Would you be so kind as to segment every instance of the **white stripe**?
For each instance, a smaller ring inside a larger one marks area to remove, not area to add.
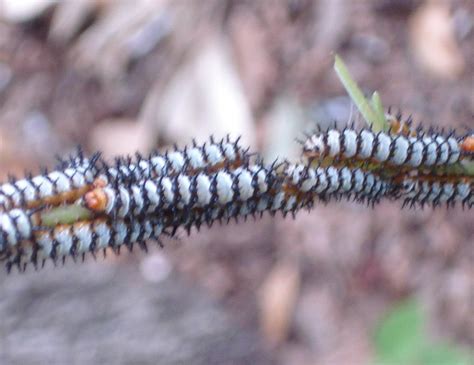
[[[360,132],[361,145],[359,155],[362,158],[367,158],[371,157],[372,149],[373,151],[374,141],[374,136],[372,132],[365,130],[364,130]]]
[[[73,240],[69,230],[64,228],[60,228],[62,229],[55,230],[54,235],[55,239],[58,243],[57,250],[57,255],[58,257],[62,256],[66,256],[70,254],[70,250],[73,244]]]
[[[422,141],[415,137],[410,137],[409,139],[410,143],[412,146],[412,151],[411,155],[410,160],[407,161],[407,164],[413,167],[417,167],[421,164],[423,157],[423,149],[424,145]]]
[[[233,200],[233,195],[232,186],[233,182],[231,177],[229,173],[223,172],[219,172],[216,174],[217,188],[217,194],[218,200],[220,204],[225,204]]]
[[[171,205],[174,201],[173,183],[169,177],[163,177],[161,180],[161,186],[165,200],[168,205]]]
[[[308,169],[307,173],[308,175],[305,180],[301,183],[301,191],[303,192],[307,192],[311,190],[316,185],[317,181],[316,173],[314,169]]]
[[[344,145],[345,149],[344,151],[344,155],[346,158],[350,158],[355,156],[357,152],[357,134],[355,131],[351,130],[346,130],[342,133],[344,133]]]
[[[327,142],[329,150],[328,152],[330,156],[337,156],[340,152],[340,132],[336,130],[329,130],[327,134]]]
[[[168,155],[169,160],[174,171],[178,172],[182,170],[185,164],[185,160],[183,154],[180,152],[169,152]]]
[[[148,200],[150,201],[150,205],[148,211],[148,212],[152,212],[154,210],[159,206],[160,202],[160,197],[158,191],[158,189],[155,183],[149,180],[147,180],[144,185]]]
[[[315,193],[319,194],[326,190],[328,187],[329,182],[327,178],[326,170],[322,168],[318,168],[317,171],[318,182],[316,186]]]
[[[202,153],[198,148],[192,148],[187,151],[187,155],[189,159],[190,164],[193,169],[196,169],[204,167],[205,163],[203,158]]]
[[[120,186],[119,189],[119,194],[121,202],[121,205],[118,211],[118,216],[123,217],[124,217],[128,214],[130,206],[130,197],[129,193],[124,187]]]
[[[394,142],[395,146],[394,149],[395,147],[394,153],[390,161],[396,165],[400,165],[404,164],[407,158],[408,152],[409,144],[408,140],[404,137],[400,136],[396,137],[395,138]]]
[[[376,160],[380,162],[384,162],[388,159],[390,151],[391,138],[386,134],[384,133],[378,133],[376,137],[378,142],[377,145],[377,149],[374,156]]]
[[[429,166],[431,166],[435,163],[437,155],[437,148],[438,144],[430,137],[423,137],[422,140],[425,146],[425,158],[424,165]]]
[[[209,179],[208,176],[207,176],[203,174],[199,174],[196,179],[197,187],[197,189],[198,203],[202,206],[209,204],[212,196],[211,195],[210,188],[211,184]]]
[[[181,202],[179,205],[180,209],[184,206],[189,204],[190,202],[191,197],[190,186],[191,185],[189,177],[184,175],[179,175],[177,179],[178,181],[179,193],[181,198]]]
[[[329,182],[329,187],[326,193],[331,193],[337,190],[340,186],[339,178],[338,174],[338,170],[333,167],[328,167],[327,170],[326,170]]]
[[[342,187],[343,191],[348,192],[351,190],[351,185],[352,187],[351,181],[352,175],[351,170],[350,170],[347,168],[342,168],[340,173],[342,180]]]
[[[96,245],[97,243],[96,250],[100,249],[105,248],[107,247],[111,239],[111,233],[109,228],[105,222],[95,222],[93,228],[93,229],[97,236]]]
[[[127,234],[127,228],[123,221],[115,221],[113,224],[115,233],[114,235],[113,244],[114,242],[114,247],[120,246],[120,245],[124,244],[125,239]]]
[[[238,176],[238,186],[240,194],[240,199],[244,200],[248,200],[249,199],[253,196],[254,192],[254,188],[252,186],[252,176],[248,170],[242,170]]]
[[[116,208],[115,203],[116,205],[116,195],[115,190],[108,187],[104,187],[103,191],[106,196],[107,202],[106,207],[105,209],[106,213],[110,213],[112,210]]]
[[[218,163],[222,161],[223,160],[222,155],[220,150],[216,145],[212,144],[205,144],[204,146],[205,154],[206,152],[208,162],[213,165]]]
[[[460,149],[458,141],[453,137],[449,137],[447,141],[451,152],[451,155],[448,161],[448,163],[452,164],[458,161],[460,157]]]
[[[9,214],[11,217],[16,223],[19,235],[20,235],[21,239],[28,239],[31,237],[32,233],[32,229],[30,219],[27,214],[23,211],[19,209],[14,209],[9,212]]]
[[[133,200],[134,198],[135,208],[134,213],[138,215],[139,214],[143,213],[144,206],[144,202],[143,195],[141,188],[134,184],[131,188],[132,192]]]
[[[74,235],[77,237],[78,241],[77,253],[83,253],[87,252],[90,248],[92,241],[92,233],[88,224],[80,223],[81,224],[77,224],[73,225],[73,227]]]
[[[446,163],[448,161],[449,153],[449,148],[448,144],[445,139],[441,136],[437,136],[435,140],[437,141],[440,147],[440,151],[439,156],[437,163],[438,165]]]

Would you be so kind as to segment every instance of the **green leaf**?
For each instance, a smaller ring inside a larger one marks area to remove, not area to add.
[[[423,331],[424,321],[421,311],[418,305],[415,301],[409,300],[399,304],[383,319],[375,333],[375,344],[377,356],[381,363],[388,364],[411,364],[415,363],[418,353],[425,345],[425,340]]]
[[[469,359],[469,356],[452,346],[444,344],[431,344],[426,346],[422,351],[419,358],[419,363],[425,365],[468,365],[474,363],[474,359]]]
[[[377,117],[377,113],[374,111],[357,84],[350,74],[343,60],[336,54],[335,59],[334,68],[340,80],[351,98],[368,124],[376,131],[380,131],[388,129],[387,128],[384,116],[383,119]],[[377,101],[376,99],[376,103],[381,102],[379,96]]]

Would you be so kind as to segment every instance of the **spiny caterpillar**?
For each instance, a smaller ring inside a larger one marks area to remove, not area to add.
[[[208,171],[217,171],[224,167],[231,168],[235,168],[248,162],[253,154],[249,153],[250,148],[243,149],[239,144],[240,138],[232,140],[229,135],[226,138],[216,142],[212,136],[207,142],[200,145],[193,141],[192,146],[187,146],[180,150],[176,145],[173,151],[168,151],[163,154],[155,151],[145,157],[137,153],[135,158],[117,158],[112,166],[102,161],[103,178],[107,181],[121,181],[128,182],[132,181],[136,182],[148,178],[153,178],[163,176],[171,176],[183,173],[190,175],[194,175],[205,169]]]
[[[459,161],[462,151],[461,147],[464,142],[464,138],[457,138],[452,134],[445,136],[439,134],[431,135],[411,136],[397,135],[381,132],[376,133],[366,129],[359,131],[347,128],[342,131],[330,129],[325,132],[312,135],[303,145],[303,154],[308,158],[323,158],[327,156],[337,159],[348,159],[373,160],[379,163],[385,163],[400,166],[406,165],[412,168],[423,166],[427,167],[453,164]]]
[[[49,173],[45,171],[40,175],[33,177],[31,175],[26,178],[18,180],[13,179],[8,183],[0,184],[0,211],[15,208],[34,208],[46,205],[56,205],[67,202],[73,202],[83,195],[90,187],[97,175],[97,170],[96,165],[99,158],[99,154],[97,154],[90,159],[83,159],[81,153],[75,161],[75,166],[67,167],[62,170],[56,170]]]
[[[44,266],[46,260],[50,259],[55,263],[59,260],[64,262],[67,257],[72,257],[75,261],[78,257],[83,259],[86,253],[94,254],[100,251],[104,251],[108,248],[119,254],[120,247],[125,245],[131,251],[136,242],[140,248],[146,250],[145,240],[153,239],[159,242],[160,237],[164,232],[162,221],[156,217],[148,217],[141,219],[118,219],[111,221],[103,219],[97,219],[93,221],[78,222],[70,225],[59,225],[51,230],[35,232],[34,240],[28,241],[14,247],[2,256],[9,272],[14,265],[21,271],[25,270],[27,264],[33,264],[35,268]]]
[[[404,201],[404,205],[417,206],[445,204],[452,207],[456,202],[469,209],[473,206],[473,176],[464,166],[464,162],[472,162],[474,139],[472,133],[459,138],[453,133],[416,130],[395,120],[387,133],[347,128],[341,131],[333,129],[310,136],[303,144],[301,163],[278,162],[267,164],[239,144],[239,139],[232,140],[228,137],[218,142],[213,139],[199,146],[196,142],[189,146],[163,153],[153,152],[147,158],[138,154],[133,158],[119,158],[109,165],[97,153],[89,159],[84,157],[81,151],[60,163],[54,171],[18,180],[13,179],[0,186],[0,261],[5,262],[8,270],[16,266],[21,272],[29,263],[36,267],[41,266],[49,259],[56,263],[64,260],[69,256],[74,259],[109,248],[118,253],[123,245],[131,249],[135,243],[146,249],[145,240],[152,239],[159,241],[162,235],[174,236],[181,226],[188,232],[205,224],[211,227],[214,223],[260,216],[267,212],[272,215],[280,213],[284,216],[315,205],[345,198],[374,205],[383,199]],[[73,212],[71,216],[63,217],[65,210]]]
[[[129,215],[144,215],[171,208],[184,209],[202,208],[208,206],[217,204],[224,205],[231,202],[245,201],[253,197],[258,193],[265,193],[268,188],[268,180],[270,176],[265,167],[257,165],[241,167],[234,170],[223,170],[213,173],[201,172],[195,175],[178,174],[174,176],[161,176],[156,179],[145,179],[133,184],[99,187],[85,194],[85,206],[93,211],[105,213],[112,216],[125,217]]]
[[[117,159],[114,166],[110,166],[100,159],[100,154],[95,154],[90,160],[83,157],[82,151],[79,149],[76,156],[72,156],[67,160],[61,160],[57,170],[49,173],[45,171],[40,175],[33,177],[31,175],[24,179],[16,180],[0,185],[0,210],[6,210],[21,206],[31,208],[39,207],[43,205],[57,205],[63,203],[72,203],[90,189],[100,173],[105,181],[110,180],[134,180],[138,181],[147,177],[168,175],[182,172],[195,173],[205,168],[217,170],[223,166],[239,166],[249,160],[250,156],[247,149],[243,149],[239,144],[239,138],[233,140],[228,136],[217,143],[211,136],[209,141],[201,145],[193,142],[192,146],[179,150],[176,146],[174,151],[163,154],[151,153],[147,159],[138,154],[136,160],[128,159]]]

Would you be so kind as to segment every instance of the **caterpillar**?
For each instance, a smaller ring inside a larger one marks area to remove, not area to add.
[[[249,162],[252,155],[249,151],[249,147],[245,149],[239,144],[240,138],[233,140],[228,136],[217,143],[212,137],[208,141],[199,146],[193,139],[192,145],[179,149],[176,145],[173,151],[168,151],[163,154],[156,152],[151,153],[148,157],[144,157],[140,154],[136,154],[135,159],[130,158],[124,159],[116,159],[114,166],[108,167],[105,163],[102,169],[109,180],[130,181],[135,182],[149,178],[153,178],[161,176],[169,176],[182,173],[190,175],[193,175],[205,169],[209,171],[216,171],[221,168],[226,167],[230,169],[235,168]]]
[[[85,194],[84,199],[84,206],[96,212],[103,212],[112,216],[125,217],[129,215],[138,216],[168,209],[192,209],[219,205],[223,206],[232,202],[245,201],[253,197],[258,193],[263,193],[267,191],[271,172],[262,166],[254,165],[231,170],[224,169],[212,174],[202,172],[192,176],[181,174],[174,176],[162,176],[156,179],[148,179],[127,185],[117,184],[113,187],[109,185],[97,188]]]
[[[386,163],[398,166],[405,165],[414,168],[422,166],[437,166],[457,163],[461,156],[460,140],[453,135],[443,136],[439,134],[408,137],[401,134],[397,135],[389,134],[383,132],[375,133],[370,130],[357,131],[348,128],[342,131],[331,129],[324,133],[317,133],[308,138],[303,146],[303,155],[310,158],[323,158],[327,156],[338,159],[352,159],[373,160],[379,163]]]
[[[404,205],[437,205],[445,203],[449,206],[459,203],[468,208],[473,207],[472,178],[458,164],[452,169],[446,167],[474,155],[474,137],[472,133],[462,137],[430,131],[413,130],[410,123],[394,120],[388,133],[375,133],[370,130],[357,131],[351,128],[340,131],[333,129],[310,136],[303,144],[303,162],[294,164],[286,162],[267,165],[239,145],[239,139],[233,140],[228,137],[218,142],[212,138],[200,146],[194,140],[192,145],[160,154],[154,151],[147,157],[138,154],[134,157],[120,158],[110,165],[96,154],[89,159],[83,157],[82,151],[60,162],[55,170],[17,180],[13,179],[0,186],[0,261],[5,262],[8,270],[15,267],[23,271],[28,264],[39,265],[50,259],[55,263],[68,257],[76,258],[108,248],[118,251],[124,245],[131,249],[136,242],[144,249],[146,239],[157,239],[164,234],[173,236],[181,226],[190,233],[191,229],[228,220],[260,216],[267,212],[272,215],[280,213],[284,216],[312,206],[318,201],[325,203],[331,200],[345,198],[375,204],[383,198],[404,200]],[[52,217],[62,217],[49,224],[50,228],[43,226],[41,221],[50,222]],[[61,219],[71,213],[73,218]]]
[[[472,208],[474,204],[474,200],[473,183],[472,179],[462,178],[453,179],[452,177],[444,176],[436,177],[436,179],[431,176],[425,176],[406,177],[396,186],[393,194],[395,197],[404,201],[403,206],[409,205],[412,207],[416,205],[422,206],[427,205],[437,206],[443,204],[448,206],[453,206],[457,203],[461,203],[463,207]]]
[[[355,196],[360,200],[366,199],[375,202],[387,191],[388,184],[372,174],[359,169],[351,170],[347,168],[337,169],[332,167],[314,169],[301,165],[291,165],[284,174],[277,175],[274,168],[268,169],[257,164],[250,167],[242,167],[232,171],[221,171],[210,175],[203,173],[194,176],[180,175],[173,177],[164,176],[157,180],[147,180],[126,187],[122,185],[115,187],[108,186],[95,189],[85,195],[84,204],[91,210],[119,217],[144,215],[171,210],[176,213],[184,210],[188,222],[182,223],[189,228],[194,224],[201,224],[204,220],[209,226],[215,219],[228,219],[253,214],[267,210],[271,212],[295,212],[310,201],[315,194],[326,199],[330,196]],[[286,175],[292,188],[282,187]]]
[[[87,191],[91,189],[91,186],[96,177],[97,171],[96,165],[99,158],[98,154],[89,159],[85,159],[75,167],[68,167],[63,170],[56,170],[49,173],[46,170],[42,175],[32,176],[18,180],[12,179],[10,182],[0,185],[0,210],[6,211],[10,209],[22,207],[25,208],[35,208],[46,205],[58,205],[62,203],[72,203],[80,197]]]
[[[182,150],[177,149],[164,155],[152,154],[146,159],[138,154],[134,165],[131,159],[117,159],[114,167],[108,167],[106,163],[100,159],[100,154],[94,155],[90,160],[83,157],[82,151],[78,149],[77,155],[69,157],[69,160],[60,160],[58,170],[49,173],[45,172],[40,175],[7,183],[0,185],[0,210],[7,210],[16,207],[32,208],[44,205],[58,205],[62,203],[70,203],[76,200],[89,190],[94,180],[101,174],[102,180],[133,180],[138,181],[147,177],[160,176],[186,171],[192,173],[204,168],[212,168],[217,169],[223,166],[238,166],[249,160],[250,156],[248,149],[243,149],[239,144],[239,138],[232,141],[229,136],[218,143],[211,137],[209,142],[199,146],[194,140],[191,147],[186,147]],[[103,166],[97,165],[100,160]]]
[[[15,266],[21,271],[25,271],[27,264],[33,264],[35,268],[42,267],[49,258],[55,263],[59,260],[65,261],[68,256],[75,259],[81,256],[84,260],[84,255],[89,252],[94,254],[109,247],[116,252],[120,252],[120,247],[124,245],[131,251],[134,245],[138,244],[140,248],[146,250],[145,241],[151,239],[158,241],[161,246],[160,236],[166,234],[161,219],[156,217],[146,218],[129,220],[119,219],[111,221],[104,219],[97,219],[93,221],[78,222],[70,225],[60,225],[51,230],[36,232],[33,240],[24,241],[5,255],[4,259],[8,272]]]

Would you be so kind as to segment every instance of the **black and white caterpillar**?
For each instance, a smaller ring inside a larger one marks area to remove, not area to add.
[[[136,183],[107,185],[103,187],[98,187],[84,196],[84,203],[87,208],[97,212],[102,212],[114,217],[138,216],[155,213],[169,209],[174,211],[217,206],[224,206],[230,203],[243,202],[267,191],[273,175],[273,170],[260,165],[253,165],[244,167],[239,167],[234,170],[223,169],[215,173],[200,172],[195,175],[180,174],[173,176],[163,176],[153,179],[146,179]]]
[[[211,137],[209,141],[199,145],[194,140],[191,146],[187,146],[182,149],[175,146],[174,150],[163,153],[155,152],[146,157],[137,153],[136,158],[116,159],[114,165],[108,166],[105,162],[102,171],[107,177],[106,181],[118,181],[135,182],[146,179],[154,178],[162,176],[170,176],[181,174],[194,175],[205,169],[209,171],[215,170],[223,167],[234,168],[248,163],[252,154],[249,153],[249,148],[244,148],[239,144],[240,138],[233,140],[228,136],[220,141],[216,141]]]
[[[29,176],[23,179],[16,180],[0,185],[0,209],[5,211],[10,209],[22,207],[26,208],[39,206],[49,204],[54,205],[60,202],[73,202],[85,192],[98,176],[97,161],[100,156],[97,155],[90,159],[84,159],[79,165],[72,167],[67,167],[63,170],[56,170],[48,173],[48,172],[33,177]]]
[[[9,250],[4,259],[8,271],[15,266],[22,272],[28,264],[32,264],[36,267],[43,266],[46,260],[51,259],[56,263],[59,259],[63,261],[68,257],[75,259],[79,257],[84,258],[84,254],[89,253],[94,254],[105,249],[110,248],[116,252],[120,252],[120,247],[125,246],[131,250],[135,244],[146,250],[145,241],[152,239],[158,241],[161,245],[160,237],[165,234],[162,220],[156,217],[145,217],[147,218],[129,220],[119,219],[111,221],[104,219],[99,219],[92,221],[79,222],[69,225],[61,225],[51,230],[37,232],[33,240],[24,241],[13,249]]]
[[[6,210],[18,207],[24,207],[39,206],[44,204],[57,205],[58,203],[71,202],[75,200],[86,191],[90,189],[90,185],[100,176],[105,182],[112,181],[139,181],[147,178],[177,174],[185,172],[189,174],[198,172],[206,168],[210,169],[226,166],[236,166],[248,162],[251,156],[248,151],[240,146],[238,138],[233,140],[229,136],[217,142],[212,138],[206,143],[198,146],[194,141],[191,147],[186,147],[182,150],[176,149],[165,154],[153,153],[146,158],[137,154],[136,159],[117,159],[114,166],[109,166],[101,159],[99,154],[94,155],[91,159],[84,158],[81,149],[75,155],[66,160],[62,160],[55,171],[8,182],[0,185],[0,210]]]
[[[317,158],[331,157],[337,159],[348,159],[373,160],[379,163],[387,163],[398,166],[405,165],[414,168],[422,166],[437,166],[457,163],[461,156],[460,140],[452,134],[447,136],[439,135],[430,135],[414,136],[396,135],[382,132],[376,133],[370,130],[357,131],[353,129],[346,129],[342,131],[331,129],[326,132],[314,134],[307,139],[303,146],[303,154],[308,157]]]

